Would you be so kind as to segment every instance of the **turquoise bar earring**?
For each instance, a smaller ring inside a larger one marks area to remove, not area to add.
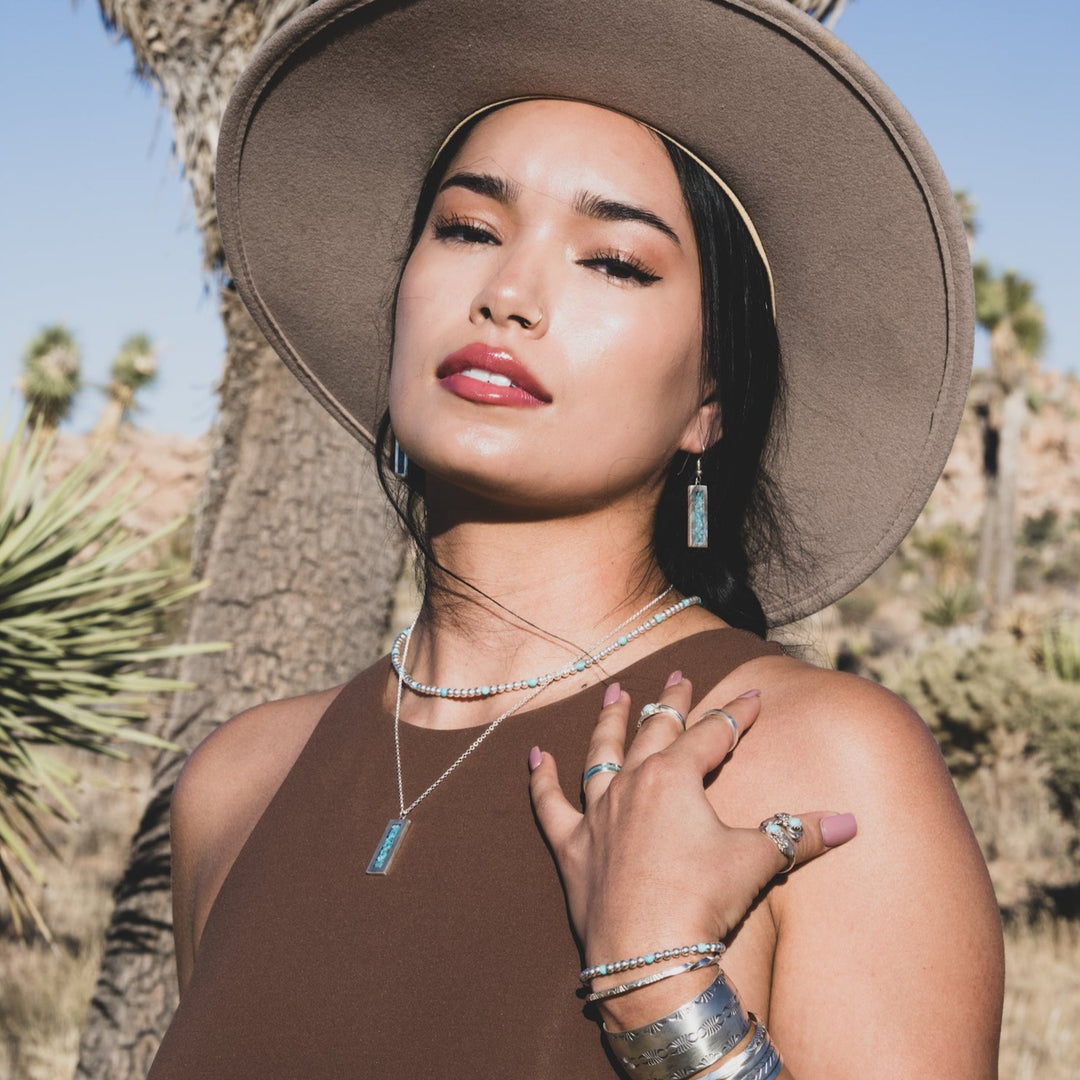
[[[408,457],[396,438],[394,436],[392,450],[392,468],[395,475],[402,479],[407,478],[409,462]]]
[[[695,481],[687,487],[687,544],[689,548],[708,548],[708,487],[702,481],[701,455],[697,460]]]

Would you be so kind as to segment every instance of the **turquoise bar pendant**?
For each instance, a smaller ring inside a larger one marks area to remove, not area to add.
[[[691,548],[708,548],[708,489],[706,485],[700,484],[692,484],[687,487],[687,545]]]
[[[366,874],[379,875],[387,875],[397,852],[411,824],[410,820],[406,818],[390,819],[373,856],[366,869]]]

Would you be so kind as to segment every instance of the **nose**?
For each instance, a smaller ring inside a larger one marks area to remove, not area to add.
[[[502,259],[474,298],[469,318],[475,326],[489,322],[499,325],[516,322],[523,330],[539,333],[546,327],[544,302],[541,297],[541,274],[535,258],[523,251],[511,251],[504,249]]]

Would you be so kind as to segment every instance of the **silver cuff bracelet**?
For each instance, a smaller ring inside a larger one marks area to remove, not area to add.
[[[779,1052],[769,1037],[765,1025],[759,1022],[750,1014],[751,1021],[756,1025],[753,1036],[745,1048],[735,1057],[710,1073],[701,1076],[699,1080],[776,1080],[782,1069],[783,1063]]]
[[[691,1002],[665,1017],[639,1028],[623,1032],[611,1032],[603,1028],[609,1045],[633,1080],[685,1080],[727,1055],[745,1036],[750,1024],[735,994],[721,972],[711,985]]]

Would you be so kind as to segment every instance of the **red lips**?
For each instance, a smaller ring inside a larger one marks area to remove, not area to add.
[[[551,396],[537,379],[510,352],[480,343],[472,343],[446,357],[440,364],[436,372],[442,386],[460,397],[480,403],[522,407],[536,407],[551,402]],[[508,386],[464,374],[471,369],[500,376],[514,385]]]

